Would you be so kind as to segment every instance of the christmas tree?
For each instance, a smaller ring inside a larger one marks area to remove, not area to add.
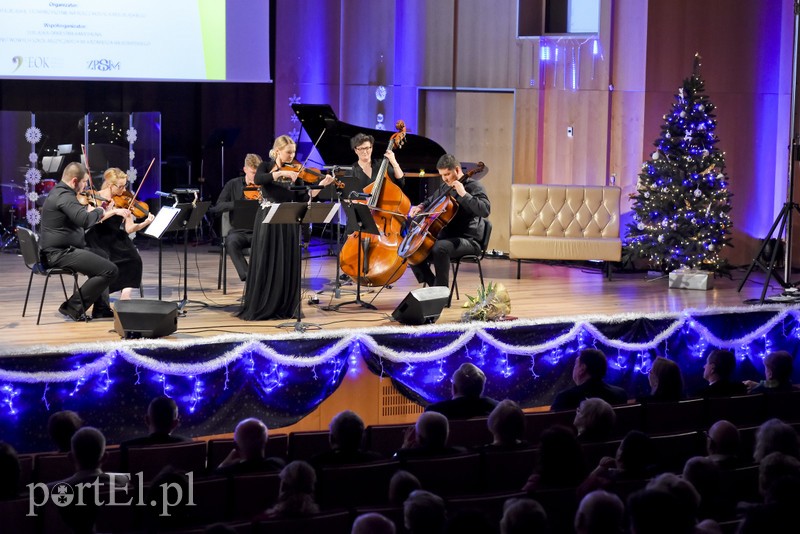
[[[720,255],[724,247],[730,245],[730,197],[723,153],[716,146],[719,141],[715,134],[716,124],[713,105],[704,93],[704,82],[699,73],[700,57],[695,55],[693,75],[683,81],[669,113],[665,115],[659,138],[655,142],[656,150],[642,166],[636,193],[631,195],[633,202],[633,222],[628,225],[627,252],[632,259],[641,258],[647,260],[664,273],[683,268],[722,272],[728,270],[727,262]]]

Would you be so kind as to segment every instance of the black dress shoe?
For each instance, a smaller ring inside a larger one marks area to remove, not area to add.
[[[92,319],[114,318],[113,310],[110,308],[101,308],[99,309],[93,309],[92,315]]]
[[[86,321],[89,319],[84,313],[73,309],[65,302],[59,308],[59,312],[63,315],[77,322]]]

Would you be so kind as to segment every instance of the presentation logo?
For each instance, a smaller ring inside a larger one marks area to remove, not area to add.
[[[19,70],[23,63],[23,56],[14,56],[12,59],[12,64],[16,65],[15,66],[14,70],[11,72],[17,72],[15,71]]]
[[[48,70],[55,67],[58,67],[61,62],[59,58],[48,57],[44,56],[23,56],[19,55],[12,57],[12,64],[15,65],[13,72],[17,71],[23,67],[28,70]]]
[[[112,71],[116,71],[120,70],[121,66],[121,62],[108,59],[95,59],[87,61],[87,68],[88,70],[104,72]]]
[[[68,484],[63,482],[56,485],[51,492],[50,497],[54,504],[61,507],[69,506],[74,499],[75,494],[73,488]]]

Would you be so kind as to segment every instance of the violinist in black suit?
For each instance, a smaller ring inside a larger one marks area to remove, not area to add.
[[[429,206],[444,195],[448,195],[458,206],[455,216],[440,232],[426,260],[411,267],[417,280],[430,286],[449,286],[450,260],[473,254],[479,254],[481,249],[480,241],[484,230],[485,218],[489,216],[491,205],[484,187],[477,181],[472,178],[465,178],[460,164],[452,154],[445,154],[437,161],[437,169],[443,181],[442,185],[433,192],[422,204],[412,207],[408,215],[412,218],[421,213]],[[431,271],[431,264],[434,268],[435,276]]]

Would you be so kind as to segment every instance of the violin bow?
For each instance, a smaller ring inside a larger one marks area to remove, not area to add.
[[[136,191],[133,195],[129,204],[129,206],[132,206],[134,202],[135,202],[139,192],[147,177],[155,161],[155,158],[153,158],[144,175]]]
[[[86,170],[90,177],[89,182],[89,189],[93,196],[95,195],[95,189],[93,185],[93,181],[91,173],[88,155],[88,151],[85,145],[81,144],[81,147],[85,163]]]
[[[298,173],[303,171],[306,168],[308,160],[310,159],[312,151],[309,151],[309,153],[306,157],[304,161],[301,165],[299,170]],[[326,127],[325,129],[324,127],[320,135],[315,143],[314,142],[313,147],[315,150],[317,146],[319,142],[320,142],[326,131]]]

